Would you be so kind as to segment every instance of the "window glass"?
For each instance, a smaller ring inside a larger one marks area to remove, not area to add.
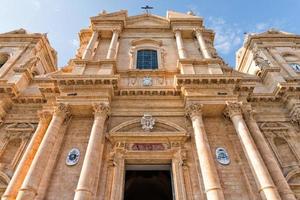
[[[137,53],[137,69],[158,69],[157,51],[155,50],[139,50]]]

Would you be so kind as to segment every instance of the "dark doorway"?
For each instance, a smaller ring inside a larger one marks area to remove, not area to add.
[[[171,175],[169,170],[155,170],[153,171],[149,170],[143,171],[145,170],[127,170],[125,177],[125,189],[124,200],[173,200],[172,196],[172,192]]]

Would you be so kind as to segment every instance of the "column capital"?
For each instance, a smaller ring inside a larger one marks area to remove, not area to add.
[[[256,121],[254,116],[257,112],[257,111],[253,109],[251,105],[246,105],[242,107],[243,115],[245,118],[245,120],[254,121]]]
[[[95,103],[97,104],[93,104],[94,115],[97,116],[102,116],[106,118],[109,114],[110,116],[110,106],[108,104],[102,103]]]
[[[242,115],[241,107],[241,103],[239,102],[226,102],[226,106],[227,104],[225,111],[224,110],[224,115],[229,118],[231,118],[236,115]]]
[[[174,28],[176,29],[173,29],[173,33],[176,35],[177,34],[181,34],[182,29],[178,28]]]
[[[71,114],[70,109],[68,104],[63,103],[59,103],[59,105],[58,103],[54,110],[54,115],[59,116],[61,116],[65,118],[66,117],[70,115]]]
[[[120,34],[121,33],[121,29],[119,28],[113,28],[112,31],[112,33]]]
[[[297,107],[295,110],[294,108],[290,115],[291,119],[291,121],[295,124],[299,125],[300,127],[300,107]]]
[[[194,28],[193,30],[196,36],[198,36],[198,35],[202,36],[202,31],[203,33],[204,28]]]
[[[39,111],[38,112],[38,116],[41,122],[43,123],[47,123],[51,120],[52,116],[51,112],[43,110]]]
[[[203,105],[198,103],[193,103],[188,105],[187,105],[185,109],[186,115],[190,116],[190,118],[192,118],[196,116],[201,116],[202,114],[202,109]]]

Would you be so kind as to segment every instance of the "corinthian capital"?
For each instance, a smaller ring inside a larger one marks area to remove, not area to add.
[[[193,103],[191,104],[187,106],[186,105],[185,111],[186,109],[186,115],[190,116],[192,118],[195,116],[200,116],[202,113],[202,109],[203,105],[198,103]]]
[[[102,116],[107,117],[110,113],[110,106],[108,104],[102,103],[98,103],[100,104],[94,104],[93,107],[95,116]]]
[[[70,109],[68,105],[64,103],[59,103],[56,107],[54,111],[54,115],[59,116],[67,117],[68,116],[71,114]]]
[[[38,111],[38,116],[40,120],[41,123],[46,123],[50,121],[52,117],[52,115],[49,111],[45,111],[41,110],[43,111]]]
[[[241,108],[241,103],[237,102],[226,102],[227,106],[224,112],[224,115],[227,117],[231,118],[236,115],[242,115]]]
[[[291,120],[293,123],[298,125],[299,127],[300,125],[300,108],[298,108],[294,110],[291,114]]]

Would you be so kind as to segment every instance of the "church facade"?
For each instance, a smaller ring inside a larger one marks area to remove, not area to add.
[[[163,17],[147,13],[130,17],[125,10],[112,13],[103,12],[91,18],[90,27],[79,32],[80,46],[75,56],[64,68],[58,68],[56,51],[51,47],[46,35],[37,33],[32,34],[22,29],[0,34],[0,190],[3,200],[58,200],[134,200],[138,199],[175,200],[252,200],[256,199],[271,200],[300,200],[300,142],[299,138],[300,118],[300,36],[272,29],[260,34],[249,34],[236,55],[236,69],[231,68],[219,57],[213,44],[214,38],[213,30],[205,28],[203,19],[191,13],[186,14],[170,11]]]

